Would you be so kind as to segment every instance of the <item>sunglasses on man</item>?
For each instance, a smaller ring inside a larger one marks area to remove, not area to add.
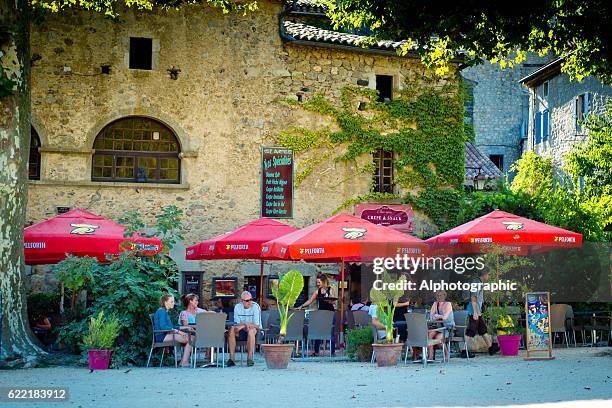
[[[254,299],[251,298],[249,299],[242,299],[242,301],[247,303],[252,301]]]

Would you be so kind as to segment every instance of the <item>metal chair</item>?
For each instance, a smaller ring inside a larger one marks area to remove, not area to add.
[[[308,355],[310,341],[317,340],[321,340],[325,342],[329,341],[331,346],[331,331],[332,331],[334,311],[326,310],[316,310],[309,313],[309,318],[306,342],[306,352]]]
[[[349,330],[354,328],[355,327],[355,323],[353,313],[353,311],[349,309],[345,312],[346,318],[346,328],[349,329]]]
[[[566,310],[568,305],[564,304],[554,304],[550,306],[550,330],[552,337],[553,335],[552,341],[554,346],[554,342],[557,333],[563,333],[562,344],[565,339],[566,347],[570,348],[569,347],[569,341],[566,328]]]
[[[358,310],[352,312],[354,320],[354,323],[356,327],[367,327],[370,323],[370,318],[369,313],[363,310]]]
[[[468,316],[468,312],[465,310],[461,310],[457,311],[454,311],[453,314],[455,325],[454,329],[449,334],[449,339],[448,343],[449,351],[452,344],[453,343],[457,344],[459,352],[461,352],[461,348],[460,344],[463,343],[466,354],[467,359],[469,360],[469,356],[468,345],[465,339],[465,332],[467,328]]]
[[[280,315],[278,309],[274,308],[275,309],[269,309],[267,315],[266,324],[264,324],[263,317],[262,313],[262,326],[264,330],[264,342],[267,343],[275,342],[278,337],[279,332],[280,328]]]
[[[301,342],[302,348],[302,358],[304,353],[304,332],[305,310],[291,310],[289,313],[291,317],[288,321],[285,339],[283,340],[286,342],[295,342],[296,346],[294,350],[296,356]]]
[[[405,316],[407,328],[407,334],[405,358],[404,359],[405,364],[407,363],[408,351],[414,347],[422,347],[422,359],[423,367],[427,367],[427,349],[429,346],[442,345],[443,353],[443,361],[446,361],[446,344],[444,339],[429,339],[429,331],[425,314],[419,313],[406,313]]]
[[[602,316],[594,316],[592,322],[593,320],[593,325],[592,329],[595,333],[595,339],[594,344],[597,345],[597,331],[601,331],[601,340],[603,341],[603,337],[604,332],[608,332],[607,341],[609,344],[612,334],[612,318],[609,314]]]
[[[193,357],[192,355],[193,367],[195,368],[197,364],[197,353],[198,349],[207,348],[212,347],[213,351],[211,354],[211,363],[214,354],[214,350],[217,349],[217,356],[218,354],[218,349],[222,349],[222,368],[225,364],[225,323],[228,316],[224,313],[200,313],[196,315],[196,332],[195,339],[193,343]]]
[[[149,314],[151,324],[152,332],[152,341],[150,350],[147,362],[145,367],[149,367],[150,362],[154,349],[162,348],[162,355],[160,359],[160,367],[162,366],[164,357],[165,351],[167,347],[173,347],[174,351],[175,367],[178,367],[178,347],[183,345],[182,344],[174,340],[174,330],[156,330],[154,324],[154,314]],[[155,336],[160,333],[167,334],[172,333],[173,341],[160,342],[156,341]]]

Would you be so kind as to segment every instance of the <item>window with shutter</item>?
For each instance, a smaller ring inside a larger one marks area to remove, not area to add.
[[[549,110],[545,110],[542,114],[542,137],[543,141],[547,140],[550,133],[550,117]]]
[[[535,121],[535,143],[536,145],[540,143],[541,141],[541,132],[542,128],[541,124],[542,120],[542,113],[537,111]]]

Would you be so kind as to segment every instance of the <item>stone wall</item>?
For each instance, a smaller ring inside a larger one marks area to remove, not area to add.
[[[251,261],[191,262],[183,260],[185,246],[227,231],[258,217],[260,209],[260,158],[262,145],[273,145],[280,131],[294,125],[309,127],[326,126],[328,122],[316,115],[278,101],[279,98],[308,98],[318,93],[337,98],[343,86],[356,84],[358,79],[372,79],[377,73],[395,76],[398,84],[413,77],[413,71],[424,71],[418,60],[348,51],[283,44],[278,33],[278,15],[281,5],[275,2],[260,2],[260,10],[244,16],[236,14],[223,15],[219,10],[196,6],[156,13],[127,10],[121,13],[122,23],[83,13],[75,13],[67,17],[51,16],[41,25],[34,26],[32,34],[32,52],[43,56],[32,68],[33,124],[41,138],[42,166],[41,181],[31,181],[27,216],[29,222],[37,222],[55,215],[56,206],[79,207],[115,220],[128,210],[139,210],[150,223],[160,207],[174,203],[185,212],[185,241],[174,253],[181,270],[204,270],[207,275],[259,274],[259,264]],[[91,182],[92,147],[96,136],[109,122],[130,115],[151,117],[169,126],[179,139],[182,152],[180,185]],[[336,184],[354,172],[357,164],[330,161],[324,162],[321,172],[308,178],[294,192],[294,218],[287,222],[299,228],[329,216],[345,199],[369,192],[370,178],[360,174],[349,183]],[[159,47],[155,70],[128,70],[126,54],[130,37],[151,37]],[[432,228],[431,221],[416,211],[416,231]],[[173,66],[181,69],[177,80],[172,80],[166,70]],[[111,75],[100,74],[101,64],[111,64]],[[320,268],[302,266],[312,275]],[[277,263],[265,269],[287,269]],[[336,265],[321,267],[335,272]]]
[[[513,68],[502,69],[498,64],[492,64],[486,61],[480,65],[463,69],[461,73],[468,83],[473,85],[473,123],[475,135],[474,144],[488,157],[492,155],[503,155],[503,172],[508,173],[512,164],[519,159],[522,153],[522,126],[526,137],[529,108],[529,92],[519,83],[520,79],[542,66],[549,57],[539,57],[535,54],[528,53],[527,58],[524,62]],[[508,176],[512,178],[513,174],[509,172]]]
[[[588,132],[584,126],[581,131],[577,129],[575,119],[575,103],[577,96],[589,92],[589,114],[605,115],[607,105],[612,99],[612,87],[604,85],[594,78],[588,77],[581,81],[570,81],[569,75],[561,74],[548,80],[548,97],[543,97],[543,83],[531,89],[531,106],[528,148],[543,156],[551,157],[559,174],[563,174],[561,168],[565,161],[564,156],[573,149],[574,145],[580,143],[586,139]],[[546,141],[542,140],[540,144],[535,145],[535,114],[547,109],[550,113],[550,134]]]

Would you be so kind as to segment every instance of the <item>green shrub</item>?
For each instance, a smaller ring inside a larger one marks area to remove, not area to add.
[[[351,359],[356,357],[360,361],[368,361],[372,352],[373,335],[371,327],[358,327],[347,331],[347,354]]]
[[[105,319],[103,311],[100,311],[97,316],[91,318],[88,325],[88,333],[83,338],[82,348],[85,350],[94,349],[98,349],[107,350],[112,348],[119,334],[119,320],[113,315],[110,317]]]

